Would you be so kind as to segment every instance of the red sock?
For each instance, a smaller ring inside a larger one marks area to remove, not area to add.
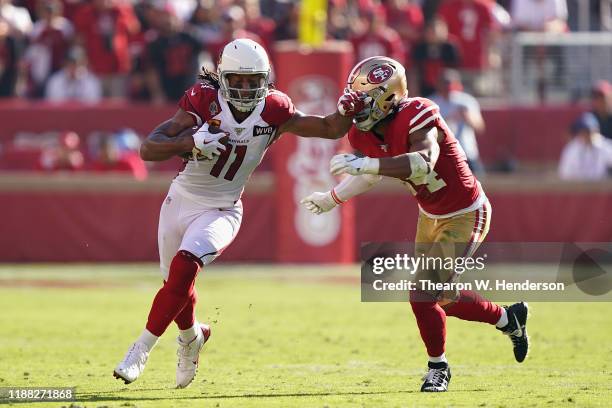
[[[157,336],[161,336],[170,324],[189,302],[189,299],[193,292],[196,277],[201,265],[200,259],[186,251],[179,251],[173,259],[171,263],[168,280],[158,292],[151,307],[146,327],[151,333]]]
[[[416,318],[417,324],[423,341],[426,347],[428,355],[432,357],[437,357],[443,354],[445,350],[445,337],[446,333],[445,320],[446,315],[443,310],[432,297],[423,293],[416,293],[411,290],[410,297],[410,301],[413,312]]]
[[[502,314],[502,308],[499,306],[485,299],[477,293],[472,291],[462,290],[458,301],[445,305],[443,308],[447,316],[453,316],[463,320],[483,322],[491,324],[496,324],[499,320]]]
[[[195,306],[197,302],[198,297],[196,289],[194,288],[192,293],[183,309],[179,313],[174,320],[180,330],[185,330],[189,329],[194,326],[195,320]]]

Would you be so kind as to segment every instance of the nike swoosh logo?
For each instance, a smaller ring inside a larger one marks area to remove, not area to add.
[[[513,336],[520,337],[522,337],[523,333],[522,327],[521,327],[516,315],[513,315],[513,316],[515,320],[517,329],[513,332]],[[517,333],[518,330],[518,335]]]

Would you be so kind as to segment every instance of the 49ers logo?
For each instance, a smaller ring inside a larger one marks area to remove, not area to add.
[[[374,68],[368,73],[367,78],[368,82],[372,84],[379,84],[385,81],[391,77],[394,71],[392,67],[388,64],[384,64]]]

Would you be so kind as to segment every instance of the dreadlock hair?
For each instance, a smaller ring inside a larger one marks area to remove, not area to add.
[[[220,80],[219,75],[215,72],[210,70],[203,66],[201,68],[201,73],[197,77],[198,79],[211,85],[216,89],[220,89]],[[268,89],[275,89],[274,83],[270,82],[268,84]]]
[[[201,72],[197,77],[200,81],[206,82],[213,86],[216,90],[220,88],[220,82],[218,74],[216,72],[208,70],[206,67],[202,66],[201,68]]]

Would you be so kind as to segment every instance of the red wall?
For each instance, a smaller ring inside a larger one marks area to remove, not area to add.
[[[3,215],[0,237],[0,262],[67,261],[157,261],[157,224],[160,204],[165,196],[162,192],[59,192],[0,192],[0,205]],[[577,193],[559,192],[500,192],[489,194],[493,208],[492,226],[488,241],[493,242],[521,241],[526,242],[548,241],[559,242],[608,242],[612,240],[612,226],[609,215],[612,208],[612,194],[592,192]],[[390,194],[370,193],[356,199],[356,242],[413,240],[418,211],[413,199],[408,194],[394,193]],[[275,250],[277,240],[284,238],[276,235],[278,218],[275,213],[277,206],[273,193],[273,191],[246,195],[244,222],[237,239],[223,254],[221,261],[274,262],[277,258]]]

